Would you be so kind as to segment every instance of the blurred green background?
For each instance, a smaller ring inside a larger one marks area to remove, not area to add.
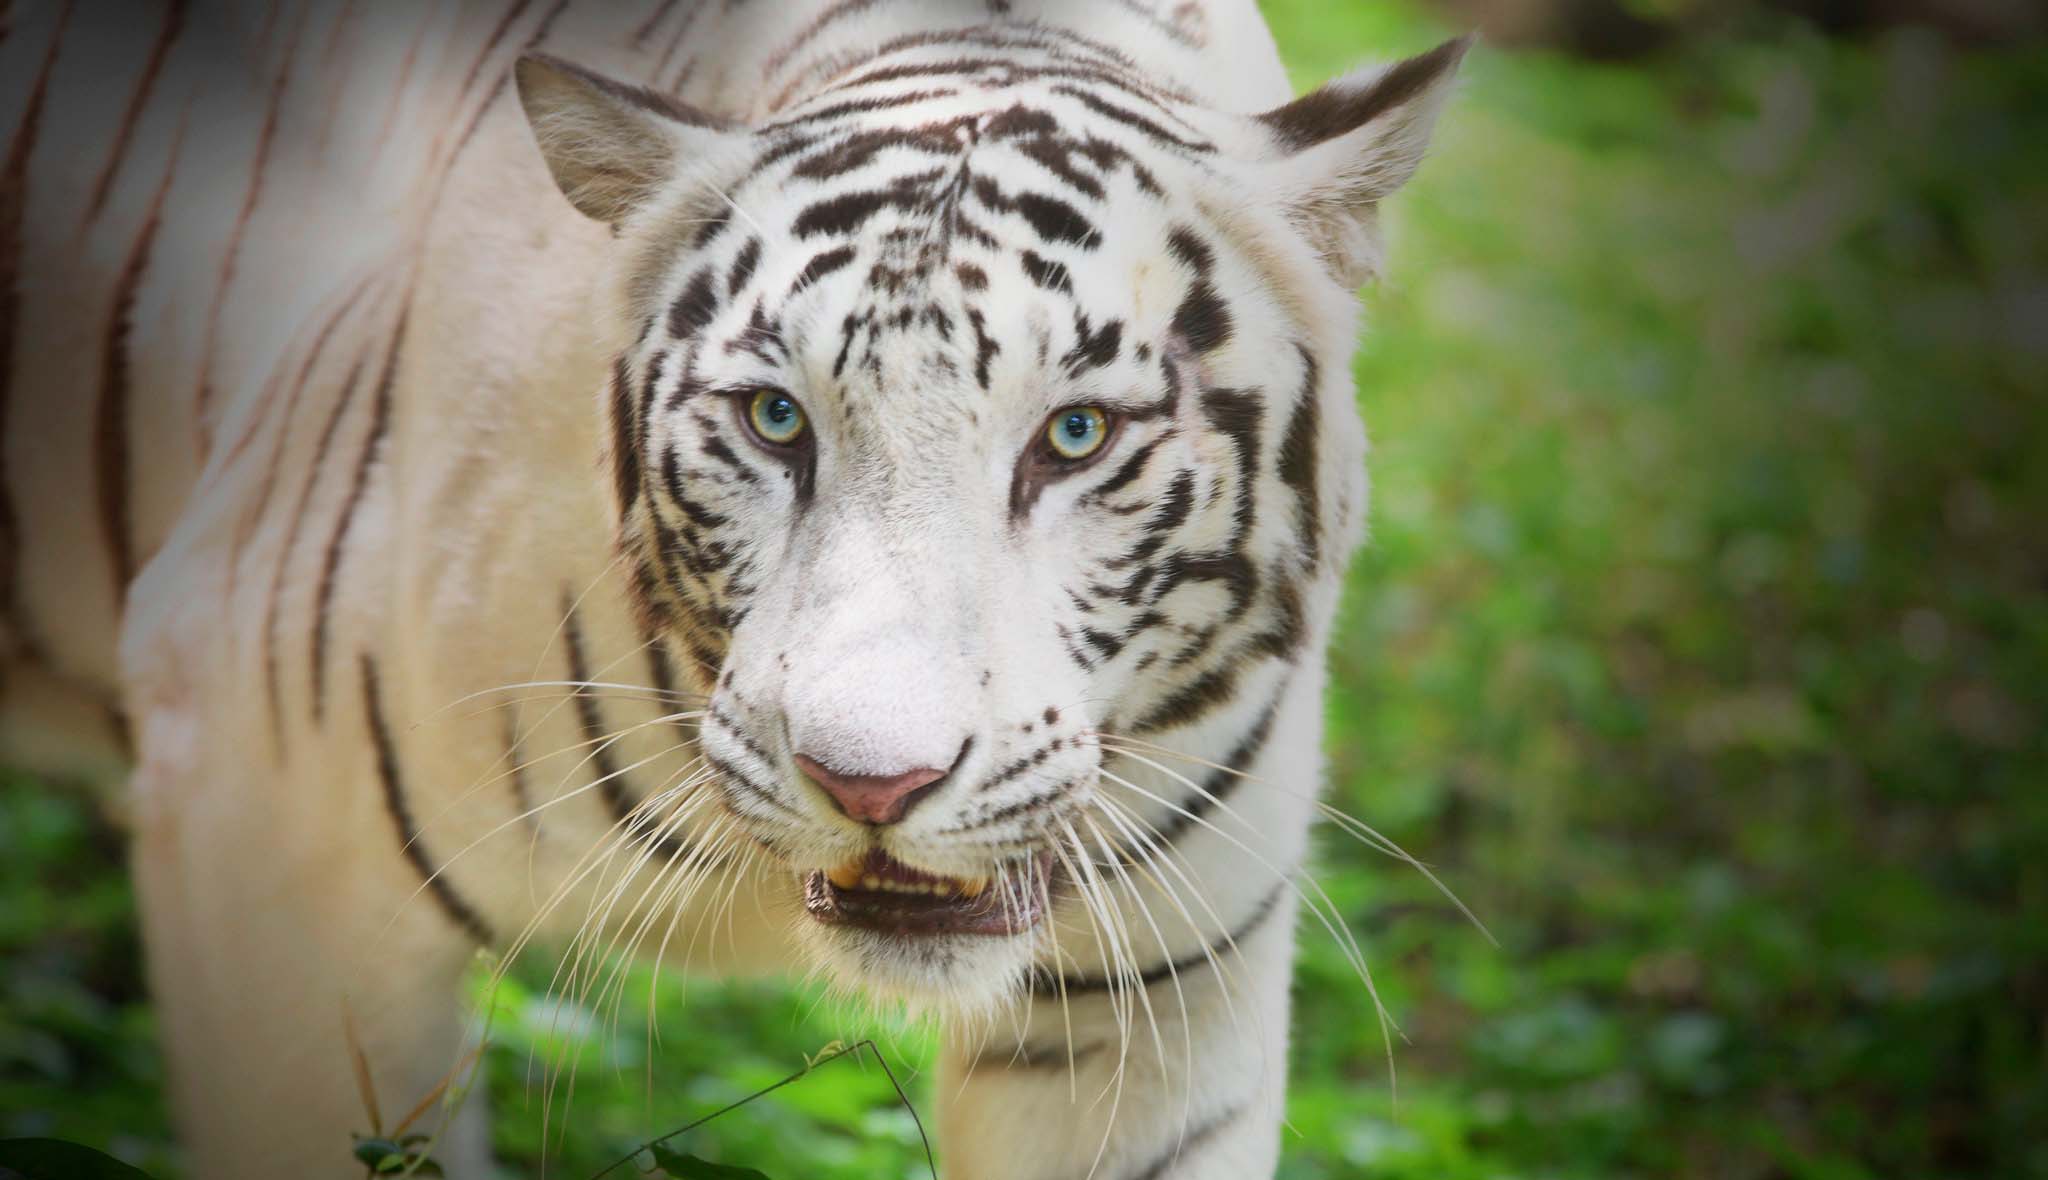
[[[1358,393],[1375,440],[1373,541],[1358,565],[1331,664],[1331,798],[1434,865],[1502,940],[1494,949],[1413,871],[1325,831],[1317,871],[1359,935],[1408,1042],[1397,1045],[1398,1105],[1367,999],[1326,936],[1304,933],[1284,1178],[1783,1177],[2048,1177],[2048,263],[2048,56],[2038,48],[1965,48],[1913,27],[1833,39],[1791,17],[1746,12],[1662,38],[1647,56],[1600,64],[1544,47],[1482,48],[1423,177],[1394,205],[1391,278],[1371,296]],[[108,1147],[166,1178],[184,1173],[170,1150],[118,836],[77,793],[15,778],[0,796],[0,1134],[52,1134]],[[666,983],[652,1072],[640,1003],[617,1024],[548,1004],[538,955],[531,974],[502,993],[490,1084],[507,1161],[538,1175],[541,1123],[525,1070],[553,1026],[577,1030],[583,1066],[574,1103],[550,1128],[549,1175],[584,1176],[624,1148],[780,1077],[827,1043],[869,1030],[811,994]],[[844,1062],[685,1138],[690,1151],[790,1178],[922,1175],[915,1129],[879,1070]],[[1452,30],[1410,4],[1285,1],[1265,5],[1298,84],[1309,85],[1364,59],[1423,48]],[[925,1035],[898,1029],[884,1047],[906,1075],[928,1063]]]

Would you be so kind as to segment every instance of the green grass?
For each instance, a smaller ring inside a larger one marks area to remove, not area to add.
[[[2048,1177],[2048,643],[2047,347],[2048,199],[2048,65],[2039,53],[1960,54],[1909,33],[1862,45],[1830,44],[1786,28],[1621,67],[1481,49],[1429,167],[1394,208],[1391,280],[1372,295],[1358,388],[1375,443],[1373,541],[1353,574],[1329,694],[1331,797],[1437,867],[1502,940],[1494,950],[1412,871],[1326,833],[1317,870],[1364,943],[1407,1041],[1397,1045],[1398,1105],[1368,1002],[1327,938],[1303,935],[1285,1178]],[[73,796],[17,784],[0,813],[0,1134],[40,1131],[106,1144],[168,1176],[164,1124],[116,848]],[[574,1106],[551,1127],[550,1175],[582,1176],[623,1148],[780,1077],[828,1042],[870,1032],[857,1016],[780,989],[667,983],[652,1070],[639,1003],[588,1037]],[[879,1070],[845,1062],[686,1138],[689,1151],[784,1178],[918,1176],[917,1134]],[[1268,3],[1283,50],[1302,84],[1445,34],[1402,4]],[[505,1155],[531,1169],[542,1142],[524,1076],[553,1013],[529,980],[503,994],[490,1084]],[[914,1030],[884,1041],[893,1061],[915,1073],[931,1046]]]

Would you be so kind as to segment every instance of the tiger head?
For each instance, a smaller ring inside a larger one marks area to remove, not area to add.
[[[522,60],[516,80],[543,159],[576,209],[613,227],[605,458],[622,547],[642,608],[709,698],[700,744],[731,816],[803,893],[807,937],[834,976],[865,991],[976,1006],[1013,994],[1046,952],[1039,931],[1085,860],[1144,838],[1168,800],[1102,798],[1118,741],[1156,741],[1217,761],[1272,721],[1273,702],[1291,677],[1320,677],[1321,647],[1365,506],[1364,435],[1351,400],[1352,293],[1378,264],[1378,203],[1413,174],[1465,43],[1338,82],[1261,115],[1224,114],[1136,74],[1116,52],[1060,33],[990,32],[987,45],[906,43],[886,49],[801,102],[747,126],[543,56]]]

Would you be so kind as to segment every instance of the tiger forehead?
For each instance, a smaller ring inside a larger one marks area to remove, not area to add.
[[[928,226],[927,241],[941,257],[958,244],[996,248],[988,221],[1015,214],[1045,241],[1090,251],[1101,243],[1103,234],[1088,214],[1119,186],[1159,201],[1166,195],[1153,170],[1118,133],[1149,127],[1175,146],[1188,144],[1149,118],[1105,102],[1077,85],[1035,83],[969,92],[943,87],[845,100],[770,126],[755,175],[773,174],[777,184],[803,203],[790,221],[790,233],[799,241],[856,234],[875,217],[888,214]]]
[[[1007,191],[995,176],[978,175],[964,185],[942,177],[914,173],[882,189],[863,189],[814,202],[797,214],[777,265],[727,284],[732,294],[730,349],[757,352],[787,336],[809,354],[832,353],[823,366],[835,380],[911,362],[920,376],[962,376],[989,390],[992,365],[1027,360],[1080,374],[1115,360],[1146,269],[1133,264],[1129,248],[1100,252],[1101,235],[1080,209],[1043,194]],[[806,218],[823,205],[846,222],[841,233],[805,235]],[[760,268],[763,247],[751,238],[736,249],[734,272]],[[678,304],[687,308],[717,284],[687,286]],[[1014,220],[989,218],[989,211],[1033,210]],[[1125,234],[1164,238],[1146,227],[1124,226]],[[699,317],[686,309],[681,326]]]
[[[750,368],[754,360],[816,396],[826,390],[849,409],[869,400],[900,407],[920,393],[1011,392],[1036,402],[1078,387],[1127,394],[1158,375],[1136,368],[1159,358],[1140,342],[1165,328],[1185,284],[1205,278],[1181,243],[1193,233],[1171,190],[1186,188],[1185,164],[1205,172],[1213,146],[1180,115],[1176,99],[1100,65],[978,60],[967,58],[877,64],[754,132],[755,157],[704,218],[690,223],[667,317],[671,338],[712,332],[702,343]]]

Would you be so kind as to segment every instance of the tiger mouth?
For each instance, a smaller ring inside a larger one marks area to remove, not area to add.
[[[955,934],[1012,935],[1030,930],[1044,920],[1052,860],[1050,852],[1017,863],[1005,873],[973,878],[946,877],[917,870],[877,850],[828,870],[813,870],[805,879],[805,910],[823,925],[859,928],[895,935],[916,936]]]

